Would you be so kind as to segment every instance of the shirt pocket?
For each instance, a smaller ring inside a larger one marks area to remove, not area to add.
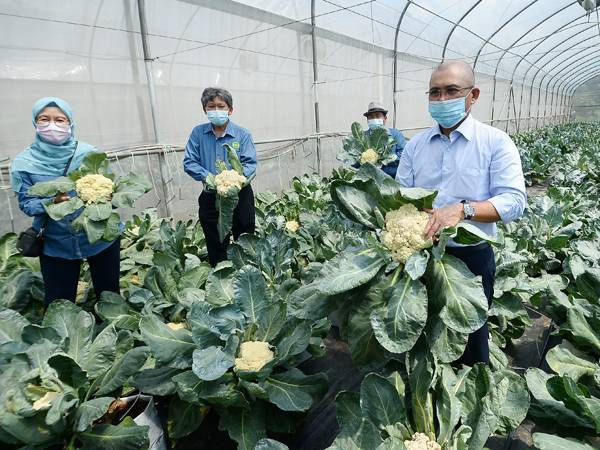
[[[487,200],[489,197],[489,171],[485,169],[470,167],[462,167],[455,174],[455,183],[453,183],[453,196],[461,199],[475,201]]]

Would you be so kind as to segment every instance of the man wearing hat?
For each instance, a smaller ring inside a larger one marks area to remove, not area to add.
[[[379,102],[371,102],[368,106],[368,110],[363,114],[367,119],[369,130],[366,132],[368,133],[377,128],[385,126],[388,112]],[[400,158],[407,140],[399,130],[392,128],[388,128],[388,134],[393,138],[395,142],[393,150],[397,156],[397,159],[389,164],[382,167],[382,170],[389,175],[394,178],[396,174]]]

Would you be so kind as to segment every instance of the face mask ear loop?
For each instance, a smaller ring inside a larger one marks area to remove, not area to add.
[[[469,104],[469,109],[465,111],[465,117],[469,115],[470,114],[472,107],[472,103],[470,106]],[[467,97],[471,94],[474,88],[471,88],[465,97],[465,107],[466,105]]]

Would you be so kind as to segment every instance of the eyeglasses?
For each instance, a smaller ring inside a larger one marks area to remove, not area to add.
[[[474,86],[470,86],[462,88],[452,86],[447,88],[433,88],[426,92],[429,97],[434,99],[441,98],[443,94],[450,98],[454,98],[458,96],[463,91],[473,89]]]
[[[53,120],[51,120],[45,117],[42,117],[36,120],[37,125],[44,127],[48,126],[53,122],[57,127],[67,129],[70,125],[70,123],[68,119],[60,117],[58,117]]]

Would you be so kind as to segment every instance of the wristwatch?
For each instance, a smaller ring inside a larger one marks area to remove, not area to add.
[[[463,205],[463,211],[465,218],[465,220],[472,220],[475,215],[476,212],[474,206],[466,201],[467,200],[462,200],[461,202]]]

